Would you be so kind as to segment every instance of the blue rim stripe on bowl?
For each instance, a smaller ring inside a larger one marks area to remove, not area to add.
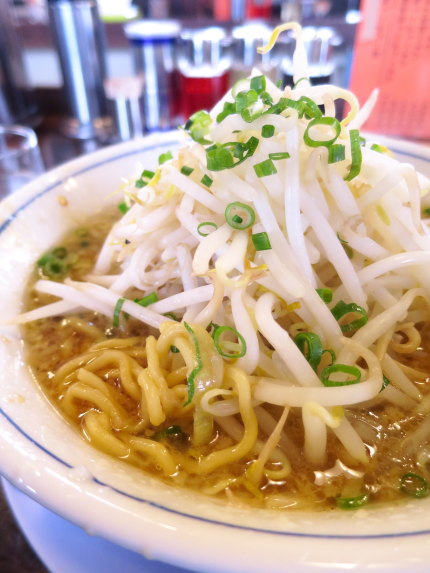
[[[195,515],[177,510],[141,497],[130,494],[106,483],[92,476],[92,481],[98,485],[108,488],[116,493],[125,497],[175,515],[214,525],[235,529],[288,537],[331,539],[385,539],[429,535],[430,529],[405,532],[360,535],[352,534],[318,534],[289,531],[280,531],[230,523]],[[174,146],[178,144],[178,140],[173,140],[129,150],[117,156],[104,159],[69,174],[64,178],[50,185],[32,197],[0,224],[0,235],[4,232],[19,214],[38,199],[62,184],[71,177],[77,176],[112,161],[158,148]],[[70,464],[52,452],[34,439],[11,417],[0,407],[0,415],[18,432],[31,443],[62,466],[72,469],[74,466]],[[390,147],[393,152],[428,162],[430,158]]]

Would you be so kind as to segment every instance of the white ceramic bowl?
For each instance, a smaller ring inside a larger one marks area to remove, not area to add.
[[[0,328],[0,472],[20,489],[47,507],[88,531],[148,556],[201,572],[288,572],[301,573],[328,570],[427,572],[430,553],[430,498],[381,509],[368,508],[350,512],[337,511],[322,513],[281,512],[235,508],[199,495],[170,487],[90,447],[61,417],[37,388],[25,364],[22,343],[17,328]],[[27,278],[38,256],[56,242],[66,230],[77,226],[84,217],[103,208],[108,202],[117,203],[119,197],[110,195],[118,188],[122,177],[133,173],[138,162],[149,168],[155,166],[158,155],[178,145],[178,135],[167,133],[108,148],[78,159],[47,173],[0,204],[0,319],[2,323],[19,311]],[[402,160],[416,163],[421,170],[430,174],[430,151],[420,146],[384,140],[397,151]]]

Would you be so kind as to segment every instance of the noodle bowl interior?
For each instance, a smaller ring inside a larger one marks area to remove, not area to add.
[[[181,149],[159,155],[158,165],[146,166],[122,186],[123,196],[117,211],[87,221],[39,258],[28,290],[25,310],[14,322],[23,325],[30,365],[44,391],[91,445],[172,483],[232,502],[279,509],[347,509],[426,496],[430,467],[430,395],[428,391],[430,258],[428,179],[406,164],[399,163],[385,147],[360,137],[359,129],[368,116],[374,97],[360,109],[354,94],[333,86],[311,86],[298,58],[295,87],[278,88],[260,74],[240,82],[211,113],[200,111],[188,120]],[[337,99],[345,100],[350,113],[341,121],[335,117]],[[301,32],[297,25],[285,25],[294,29],[300,53]]]

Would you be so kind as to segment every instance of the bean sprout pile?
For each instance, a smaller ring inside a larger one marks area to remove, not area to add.
[[[55,295],[59,300],[22,314],[16,321],[23,323],[51,316],[68,315],[87,308],[109,318],[119,328],[128,315],[158,331],[147,350],[147,373],[138,378],[142,394],[142,429],[168,425],[170,407],[178,421],[182,409],[193,417],[192,442],[196,447],[209,444],[215,427],[222,427],[236,444],[201,457],[200,461],[178,460],[192,473],[208,473],[221,465],[252,455],[254,461],[246,468],[246,479],[257,487],[276,473],[271,464],[287,475],[291,468],[285,423],[292,410],[301,411],[303,443],[293,445],[316,470],[326,468],[328,436],[333,436],[352,461],[364,468],[371,456],[367,438],[355,423],[351,411],[390,403],[406,411],[416,411],[426,400],[416,382],[418,374],[401,359],[421,347],[422,327],[429,321],[430,265],[429,219],[421,214],[426,205],[429,181],[408,164],[398,162],[389,150],[359,133],[375,102],[375,93],[361,109],[355,96],[348,90],[330,85],[312,86],[307,78],[306,57],[299,25],[289,24],[296,36],[294,87],[279,88],[257,71],[237,83],[211,111],[196,112],[183,127],[183,146],[159,156],[157,166],[147,166],[123,185],[122,218],[112,226],[91,273],[83,281],[38,279],[35,291]],[[168,399],[177,384],[167,373],[182,371],[182,393],[177,393],[174,405]],[[335,117],[341,101],[348,112],[342,121]],[[232,479],[217,489],[232,487]],[[176,462],[165,471],[177,472]],[[276,30],[267,51],[281,30]],[[139,298],[129,296],[138,290]]]

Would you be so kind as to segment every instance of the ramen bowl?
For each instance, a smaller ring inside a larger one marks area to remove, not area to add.
[[[0,352],[0,471],[6,479],[44,506],[89,532],[149,557],[201,572],[312,572],[320,570],[389,571],[423,572],[428,569],[430,534],[430,498],[374,507],[365,507],[352,511],[310,511],[266,510],[231,504],[168,485],[141,471],[94,449],[59,414],[39,389],[26,364],[21,336],[18,327],[5,325],[20,311],[27,280],[39,256],[88,216],[118,203],[117,191],[123,178],[135,172],[137,164],[153,167],[161,153],[176,149],[180,137],[172,132],[111,147],[80,158],[43,175],[0,204],[0,303],[1,307]],[[421,171],[430,173],[430,151],[417,145],[381,140],[395,151],[400,160],[414,163]]]

